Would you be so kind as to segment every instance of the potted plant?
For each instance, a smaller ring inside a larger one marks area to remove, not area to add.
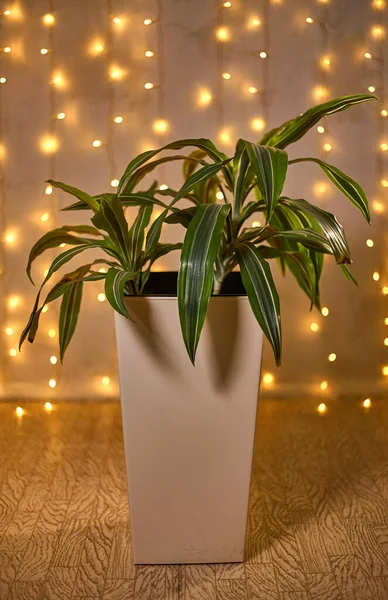
[[[319,285],[325,254],[332,254],[347,279],[354,280],[349,269],[350,253],[344,231],[334,215],[302,199],[293,199],[281,194],[289,166],[299,162],[313,161],[369,222],[368,201],[361,186],[337,168],[313,157],[289,160],[285,148],[298,140],[323,117],[375,98],[369,94],[342,97],[317,106],[267,133],[258,144],[239,139],[233,157],[228,157],[207,139],[184,139],[141,154],[129,163],[115,193],[92,196],[64,183],[48,181],[78,199],[64,211],[91,211],[91,225],[64,226],[45,234],[31,249],[27,270],[31,280],[31,264],[45,250],[65,244],[69,246],[55,258],[39,290],[33,310],[19,342],[34,341],[43,307],[62,296],[59,320],[59,340],[61,361],[76,328],[84,282],[105,280],[105,295],[115,311],[124,435],[135,563],[241,562],[243,558],[263,332],[272,346],[277,365],[281,358],[281,332],[279,300],[268,261],[275,259],[283,273],[289,270],[311,301],[311,307],[320,307]],[[179,191],[159,189],[156,181],[145,191],[138,191],[144,177],[165,161],[183,160],[184,182]],[[103,256],[62,276],[41,302],[43,288],[72,258],[91,249],[101,249]],[[174,250],[181,251],[179,273],[153,273],[152,266],[161,257]],[[182,244],[160,243],[161,229],[179,223],[186,229]],[[129,228],[124,208],[137,205],[139,212]],[[264,225],[254,228],[248,224],[255,213],[261,213]],[[182,150],[194,146],[190,154],[157,155]],[[154,207],[162,212],[150,224]],[[97,270],[100,263],[105,264],[107,272]]]

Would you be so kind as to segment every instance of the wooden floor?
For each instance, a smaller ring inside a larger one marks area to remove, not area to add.
[[[131,563],[130,525],[127,505],[120,408],[118,403],[80,404],[58,404],[50,415],[38,404],[26,405],[26,415],[18,419],[11,404],[0,404],[0,600],[74,599],[137,600],[388,600],[388,403],[383,400],[374,401],[369,410],[363,408],[358,400],[339,400],[328,402],[328,411],[322,416],[315,411],[319,400],[266,400],[260,402],[247,539],[247,558],[244,565],[231,565],[134,567]]]

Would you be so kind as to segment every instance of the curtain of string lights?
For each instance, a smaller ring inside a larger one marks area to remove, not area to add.
[[[0,26],[0,273],[1,289],[0,332],[0,391],[3,398],[42,398],[50,411],[58,398],[102,398],[118,396],[118,385],[112,313],[98,282],[86,289],[79,328],[64,366],[60,366],[57,353],[57,308],[50,306],[42,318],[43,327],[35,346],[18,353],[17,341],[36,292],[23,274],[29,248],[43,232],[65,223],[66,213],[57,212],[68,200],[44,181],[52,178],[66,181],[94,193],[116,189],[120,175],[133,155],[179,137],[211,137],[229,154],[239,136],[258,140],[263,131],[303,111],[310,105],[341,94],[375,91],[382,103],[323,121],[290,154],[302,156],[314,155],[338,165],[361,180],[371,200],[373,223],[369,229],[313,168],[290,170],[289,194],[316,201],[344,220],[354,252],[355,272],[360,284],[357,290],[341,279],[330,264],[323,282],[322,313],[308,313],[308,304],[292,282],[276,276],[281,291],[285,340],[283,369],[275,370],[269,351],[265,351],[262,392],[277,395],[299,393],[314,394],[321,413],[339,393],[356,392],[366,408],[388,382],[388,264],[383,258],[387,245],[386,217],[388,181],[385,88],[385,43],[387,7],[385,0],[370,0],[357,6],[349,0],[188,0],[184,3],[168,0],[86,0],[81,3],[70,0],[40,0],[32,4],[4,0],[1,5]],[[160,187],[178,187],[180,173],[169,166],[157,174]],[[50,258],[42,258],[34,272],[37,281],[43,277]],[[163,234],[179,240],[179,229]],[[176,266],[176,261],[159,265],[162,270]],[[70,217],[82,222],[83,214]],[[261,225],[256,216],[251,226]]]

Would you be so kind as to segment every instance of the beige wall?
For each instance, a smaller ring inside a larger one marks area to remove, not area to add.
[[[303,111],[313,102],[318,86],[325,86],[330,97],[365,91],[372,84],[382,98],[384,91],[384,60],[365,60],[365,50],[382,59],[385,42],[373,39],[371,27],[386,19],[386,11],[376,10],[379,0],[329,0],[328,4],[313,0],[233,0],[230,9],[215,0],[58,0],[27,0],[16,6],[2,2],[3,9],[12,8],[11,16],[1,16],[1,47],[11,46],[12,52],[0,54],[0,75],[8,79],[0,88],[1,104],[0,124],[3,146],[1,193],[3,234],[14,234],[14,244],[5,244],[1,257],[1,327],[13,327],[13,336],[1,331],[2,396],[9,397],[114,397],[117,393],[117,371],[112,309],[96,299],[103,286],[93,283],[85,290],[80,325],[63,366],[49,364],[50,355],[57,354],[57,339],[48,338],[48,329],[57,328],[55,307],[42,317],[40,333],[34,347],[27,345],[20,356],[9,357],[9,349],[17,346],[17,335],[28,317],[35,291],[23,272],[30,247],[38,237],[58,223],[82,222],[82,213],[75,216],[55,212],[69,201],[61,192],[46,196],[44,180],[51,176],[94,193],[111,190],[110,181],[120,175],[133,154],[175,138],[204,136],[215,139],[225,128],[233,141],[238,137],[259,138],[250,125],[253,118],[264,118],[269,128]],[[381,366],[388,361],[388,349],[382,344],[388,330],[384,325],[388,301],[380,291],[388,282],[385,214],[374,214],[372,228],[365,224],[357,211],[328,184],[323,196],[315,191],[322,178],[316,167],[293,166],[286,189],[288,194],[306,198],[337,214],[348,230],[359,288],[347,283],[329,259],[323,283],[323,304],[331,309],[328,317],[308,313],[308,303],[292,280],[278,278],[283,308],[284,356],[282,369],[276,370],[268,346],[265,350],[264,368],[276,375],[275,393],[314,392],[323,397],[318,384],[326,379],[332,392],[355,390],[363,397],[384,388]],[[290,150],[291,156],[324,156],[323,143],[332,143],[329,160],[360,180],[372,201],[388,201],[380,181],[388,172],[379,144],[384,139],[384,122],[377,104],[359,107],[329,119],[325,135],[314,130]],[[58,150],[50,155],[43,153],[40,143],[43,135],[52,133],[58,142]],[[160,173],[160,181],[179,186],[179,170],[172,168]],[[33,273],[38,282],[54,253],[38,260]],[[153,121],[164,117],[170,128],[165,136],[154,134]],[[209,90],[213,98],[208,106],[197,105],[201,89]],[[217,41],[215,31],[218,26],[228,27],[230,41]],[[121,68],[121,80],[109,81],[108,70],[113,65]],[[55,26],[46,27],[41,16],[51,10],[55,16]],[[331,68],[325,72],[319,65],[324,53],[330,54]],[[90,45],[98,41],[106,49],[94,57],[90,53]],[[7,306],[10,295],[19,297],[18,307]],[[312,320],[321,326],[317,333],[309,331]],[[159,84],[154,90],[144,90],[144,82]],[[64,87],[49,83],[60,74]],[[67,115],[63,121],[51,118],[62,110]],[[160,18],[148,27],[143,24],[145,18]],[[124,116],[123,124],[113,124],[113,116]],[[371,280],[374,270],[382,274],[378,283]],[[92,148],[95,138],[103,141],[103,148]],[[326,357],[334,351],[338,359],[330,364]],[[175,227],[169,234],[177,239],[182,231]],[[101,385],[103,375],[111,378],[110,386]],[[148,48],[156,53],[152,59],[143,55]],[[54,390],[47,385],[52,377],[58,382]],[[262,93],[250,94],[248,87],[256,86]],[[41,223],[41,214],[49,212],[49,221]],[[374,239],[374,248],[366,247],[366,238]],[[227,82],[220,75],[227,71],[233,76]],[[221,142],[221,149],[232,152],[232,147]],[[113,15],[121,17],[121,24],[112,23]],[[309,15],[317,21],[310,25],[304,20]],[[261,51],[269,53],[267,59],[258,58]],[[51,51],[41,56],[41,47]],[[251,18],[260,19],[259,27]]]

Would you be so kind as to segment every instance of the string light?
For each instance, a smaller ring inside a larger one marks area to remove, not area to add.
[[[24,412],[23,408],[19,406],[18,406],[15,411],[17,416],[19,417],[23,416]]]
[[[321,310],[321,314],[325,317],[329,315],[329,309],[327,307],[323,307]]]
[[[374,272],[372,276],[373,280],[377,282],[378,280],[379,282],[380,276],[379,272],[375,271],[377,272]]]
[[[372,36],[376,39],[382,39],[384,36],[384,29],[383,27],[379,25],[375,25],[374,27],[373,25],[371,32]]]
[[[46,212],[41,215],[40,220],[43,222],[47,222],[49,218],[49,216],[50,216],[48,212]]]
[[[122,116],[116,116],[115,118],[114,116],[113,122],[117,124],[121,124],[123,121],[124,120]]]
[[[151,58],[154,57],[154,52],[149,50],[148,49],[145,53],[145,55],[147,58]]]
[[[313,90],[313,97],[316,102],[319,102],[324,100],[328,97],[328,93],[329,93],[327,88],[321,85],[317,85]]]
[[[374,246],[374,241],[371,239],[367,239],[366,241],[366,245],[371,248]]]
[[[385,0],[373,0],[372,5],[373,8],[377,10],[383,10],[385,7]]]
[[[383,108],[380,112],[381,116],[385,118],[386,117],[388,116],[388,110],[384,109]]]
[[[110,183],[111,187],[116,188],[117,188],[119,184],[119,180],[117,179],[112,179]]]
[[[327,184],[324,182],[319,182],[314,185],[314,192],[318,195],[323,195],[327,192],[328,188]]]
[[[376,200],[372,202],[372,207],[375,213],[380,214],[384,212],[384,206],[382,202]]]
[[[51,388],[55,388],[56,387],[56,383],[57,383],[55,379],[54,380],[53,378],[49,380],[48,384]]]
[[[53,193],[53,189],[51,185],[49,183],[47,186],[46,184],[45,190],[45,194],[47,195],[51,195]]]
[[[265,128],[265,121],[261,118],[253,118],[250,124],[252,129],[256,131],[263,131]]]
[[[53,410],[53,406],[52,403],[47,401],[44,405],[45,409],[47,412],[51,412]],[[50,387],[54,387],[56,386],[52,386]]]
[[[17,238],[17,237],[15,232],[10,230],[11,231],[6,231],[3,238],[6,245],[10,246],[14,246],[16,242]]]
[[[226,80],[230,80],[231,78],[231,74],[227,72],[223,72],[225,73],[222,73],[222,78]]]
[[[221,142],[228,145],[232,143],[231,134],[230,130],[226,128],[222,130],[219,133],[218,137],[220,141]]]
[[[313,321],[310,325],[310,327],[311,331],[316,332],[319,330],[319,326],[318,323],[314,322]]]
[[[99,293],[97,296],[97,300],[100,302],[104,302],[106,299],[106,297],[104,293]]]
[[[327,70],[329,69],[331,65],[331,61],[330,57],[327,56],[323,56],[320,61],[321,67]]]
[[[47,13],[42,17],[43,23],[47,26],[53,26],[55,22],[55,17],[51,13]]]
[[[371,404],[371,400],[370,398],[366,398],[363,402],[362,404],[364,408],[370,408]]]
[[[112,20],[114,24],[119,25],[121,24],[121,18],[117,16],[115,18],[114,16]]]
[[[265,51],[261,51],[259,54],[260,58],[264,59],[267,58],[267,53]]]
[[[388,180],[384,179],[381,179],[380,184],[381,182],[382,187],[387,188],[388,188]]]
[[[56,335],[56,330],[52,328],[53,329],[49,329],[48,334],[48,335],[50,338],[54,338]]]
[[[144,84],[144,88],[148,90],[153,89],[155,87],[153,83],[151,82],[147,82]]]
[[[12,347],[9,351],[9,355],[12,357],[13,357],[17,356],[18,352],[17,349],[13,348]]]
[[[320,414],[322,414],[326,412],[327,408],[327,407],[325,403],[321,403],[319,404],[317,409]]]
[[[252,17],[249,21],[249,28],[254,29],[260,26],[261,24],[261,23],[260,19],[256,17]]]
[[[145,18],[147,19],[144,19],[143,24],[144,22],[144,25],[148,26],[154,23],[153,19],[149,18]]]
[[[256,220],[252,222],[252,228],[257,228],[261,226],[260,222]]]
[[[205,107],[209,105],[212,99],[212,95],[210,91],[206,89],[202,89],[199,93],[198,102],[199,106],[201,106]]]
[[[384,376],[388,376],[388,364],[387,366],[383,366],[382,369],[382,373]]]
[[[101,378],[101,382],[104,386],[108,386],[110,383],[110,377],[106,376],[104,376]]]
[[[97,139],[92,142],[92,146],[95,148],[100,148],[102,145],[102,141],[98,139]]]
[[[46,154],[51,154],[55,153],[58,149],[59,147],[59,143],[57,139],[54,135],[48,134],[47,134],[42,137],[41,137],[39,142],[41,150]]]
[[[162,119],[158,119],[153,122],[153,129],[155,133],[159,134],[163,134],[167,132],[169,128],[169,126],[166,120]]]
[[[223,7],[226,8],[230,8],[232,5],[233,4],[229,1],[225,1],[224,3],[223,1]]]
[[[332,149],[332,145],[329,143],[325,143],[323,146],[324,151],[326,152],[330,152]]]
[[[19,296],[13,295],[8,297],[7,304],[10,310],[17,308],[21,303],[21,300]]]
[[[100,54],[105,50],[105,46],[102,40],[95,40],[90,44],[89,49],[89,54],[93,56],[99,55]]]
[[[376,90],[375,86],[371,85],[368,87],[368,91],[371,93],[374,93]]]
[[[216,197],[218,200],[222,200],[224,199],[224,195],[221,191],[217,191],[219,192],[216,192]]]
[[[47,313],[49,309],[49,307],[46,303],[46,305],[44,305],[42,309],[42,313]]]
[[[124,76],[124,70],[121,68],[117,66],[112,66],[109,71],[109,75],[112,80],[121,80]]]
[[[385,285],[382,289],[382,294],[384,295],[388,295],[388,287],[386,286]]]
[[[107,269],[105,268],[100,268],[98,271],[98,272],[103,273],[107,273]]]
[[[328,358],[329,362],[333,362],[335,361],[337,357],[335,353],[330,353],[332,354],[329,354]]]
[[[323,391],[325,391],[328,387],[328,382],[326,381],[322,381],[320,385],[320,389]]]
[[[384,142],[380,144],[380,149],[384,152],[388,150],[388,144]]]
[[[5,10],[3,14],[6,16],[10,16],[11,15],[11,11],[12,10],[9,9]]]
[[[369,52],[365,52],[364,55],[365,58],[369,60],[373,59],[372,58],[372,54]]]
[[[252,94],[256,94],[258,92],[258,88],[254,86],[250,86],[248,89],[249,93]]]
[[[8,327],[5,328],[5,331],[6,335],[11,336],[13,333],[13,328],[8,326]]]
[[[216,36],[219,41],[224,42],[229,41],[230,37],[229,29],[226,27],[219,27],[216,31]]]
[[[322,126],[318,126],[317,129],[318,133],[323,134],[325,132],[325,128]]]
[[[7,80],[6,77],[0,77],[0,84],[5,84]]]
[[[270,385],[274,383],[274,377],[272,373],[271,373],[268,372],[263,375],[263,383],[266,385]]]
[[[159,190],[163,191],[168,189],[168,185],[166,184],[162,184],[159,186]]]
[[[307,22],[305,23],[311,24],[315,23],[314,22],[313,18],[311,17],[306,17],[305,21]]]
[[[3,52],[6,53],[10,53],[12,49],[11,48],[10,46],[6,46],[8,47],[4,47]]]
[[[384,341],[384,345],[387,346],[388,346],[388,338],[385,338]]]
[[[40,52],[43,55],[47,55],[49,52],[50,51],[46,48],[42,48],[41,47]]]
[[[57,364],[58,360],[56,356],[54,355],[52,355],[49,360],[51,361],[49,362],[53,365]]]

